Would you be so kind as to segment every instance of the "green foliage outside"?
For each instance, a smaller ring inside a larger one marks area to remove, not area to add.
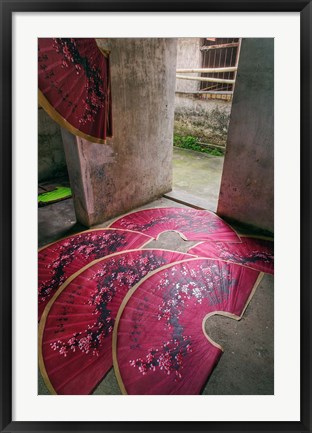
[[[174,137],[173,142],[174,146],[186,149],[188,149],[200,152],[206,153],[213,156],[223,156],[224,152],[221,150],[201,144],[197,138],[193,136],[187,135],[189,136],[184,136],[176,134],[174,134]]]
[[[181,109],[175,111],[174,130],[174,134],[182,136],[191,136],[197,138],[199,142],[212,144],[226,147],[229,120],[230,116],[228,109],[217,107],[208,112],[203,110]]]

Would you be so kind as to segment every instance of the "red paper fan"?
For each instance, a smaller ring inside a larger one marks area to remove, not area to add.
[[[113,336],[113,355],[115,371],[122,391],[129,394],[152,394],[157,395],[180,394],[199,394],[222,353],[221,347],[211,341],[203,331],[203,324],[208,315],[219,313],[236,319],[241,316],[262,274],[254,270],[235,264],[227,263],[219,260],[199,259],[190,259],[157,271],[140,282],[128,293],[118,313]]]
[[[152,239],[148,236],[133,231],[107,228],[103,229],[85,231],[58,241],[41,249],[38,254],[38,315],[39,321],[46,305],[60,285],[64,283],[66,279],[79,270],[87,264],[94,260],[116,252],[141,247]]]
[[[265,273],[274,274],[274,244],[272,241],[246,237],[242,237],[242,243],[234,243],[216,242],[212,243],[204,242],[196,245],[189,249],[188,252],[197,256],[201,257],[218,258],[235,263],[241,264]]]
[[[184,208],[154,208],[152,209],[146,209],[131,213],[121,217],[114,221],[110,226],[111,227],[135,230],[149,235],[157,239],[160,233],[167,231],[177,231],[184,239],[191,240],[206,240],[215,241],[242,242],[234,230],[219,217],[215,214],[209,211]]]
[[[109,59],[103,55],[93,38],[38,38],[38,72],[39,102],[52,118],[73,133],[93,142],[104,142],[106,137],[112,135],[111,108],[111,100],[109,76]]]
[[[120,305],[129,289],[149,272],[166,264],[192,257],[187,254],[164,250],[150,250],[134,250],[113,254],[88,265],[72,279],[66,281],[56,294],[47,307],[41,321],[39,333],[41,341],[41,371],[50,390],[59,394],[87,394],[91,392],[112,366],[112,351],[111,342],[113,325]]]

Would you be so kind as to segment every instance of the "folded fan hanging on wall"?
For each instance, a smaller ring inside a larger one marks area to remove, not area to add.
[[[86,231],[65,238],[41,248],[38,253],[38,319],[39,321],[46,305],[56,291],[65,280],[73,274],[89,263],[94,260],[116,252],[140,247],[149,242],[152,238],[146,235],[132,231],[106,228]]]
[[[104,143],[106,138],[112,135],[111,98],[108,54],[101,52],[93,38],[38,38],[38,75],[39,103],[57,123],[74,134],[95,143]]]
[[[115,372],[122,391],[128,394],[145,394],[162,395],[177,394],[184,395],[200,393],[222,353],[222,348],[211,340],[204,332],[204,322],[208,316],[216,313],[239,319],[243,313],[253,293],[263,274],[249,268],[223,261],[197,258],[174,264],[154,272],[136,285],[126,296],[117,316],[113,334],[113,355]],[[135,342],[133,336],[135,332],[136,338]]]
[[[64,283],[47,306],[41,321],[39,329],[40,340],[39,347],[41,372],[50,391],[59,394],[90,394],[112,366],[112,331],[118,310],[128,290],[150,272],[166,264],[192,257],[188,254],[165,250],[145,249],[128,251],[114,254],[90,264]],[[136,336],[134,331],[133,337],[134,341]]]
[[[188,251],[189,253],[201,257],[214,258],[218,258],[235,263],[241,264],[259,271],[271,274],[274,274],[274,242],[269,240],[253,238],[241,235],[242,243],[213,242],[215,243],[203,242],[191,247]]]
[[[203,240],[216,241],[241,242],[241,240],[232,228],[219,217],[212,212],[204,210],[198,210],[186,208],[177,208],[172,207],[168,208],[157,208],[145,209],[127,214],[116,219],[109,227],[120,228],[135,230],[149,235],[157,239],[160,234],[165,231],[175,231],[179,233],[182,238],[189,240]]]

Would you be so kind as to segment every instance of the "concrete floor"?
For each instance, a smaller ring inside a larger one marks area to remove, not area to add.
[[[210,337],[224,348],[224,353],[203,390],[202,394],[221,395],[269,395],[274,393],[274,327],[273,323],[274,311],[274,278],[270,275],[265,275],[257,289],[242,319],[237,321],[221,316],[215,316],[208,319],[205,328]],[[223,158],[210,157],[199,155],[195,152],[174,149],[174,197],[192,198],[193,204],[199,203],[206,204],[207,208],[215,211],[222,170]],[[65,236],[81,231],[85,228],[76,223],[72,200],[68,199],[39,209],[38,214],[38,235],[39,247]],[[168,232],[162,234],[159,239],[148,244],[146,248],[166,248],[184,252],[197,242],[183,241],[177,233]],[[114,373],[113,368],[94,391],[94,394],[121,394]],[[139,208],[171,206],[181,207],[185,206],[166,198],[162,198]],[[39,372],[38,385],[38,394],[49,394],[41,376]],[[96,227],[104,227],[108,225],[109,221]],[[207,167],[211,167],[211,173],[206,174]],[[208,184],[213,187],[212,191],[208,188]],[[195,194],[191,194],[194,188]]]
[[[221,181],[224,157],[215,157],[207,154],[185,149],[174,147],[173,152],[173,191],[165,195],[166,197],[175,199],[177,198],[193,205],[214,211],[214,213],[217,209],[218,199]]]

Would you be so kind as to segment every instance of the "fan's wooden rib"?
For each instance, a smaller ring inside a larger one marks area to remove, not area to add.
[[[140,394],[195,394],[199,392],[222,353],[220,346],[214,343],[202,330],[203,323],[208,314],[221,311],[223,315],[234,318],[241,317],[263,274],[240,265],[207,259],[188,259],[156,270],[143,279],[128,292],[118,312],[113,333],[113,359],[116,376],[120,387],[123,393]],[[187,301],[183,301],[183,273],[188,273],[187,279],[189,283]],[[141,336],[136,334],[136,341],[133,345],[132,333],[135,326],[140,329],[140,323],[147,324],[148,330],[142,328]],[[144,314],[139,317],[139,322],[132,316],[139,304]],[[211,283],[213,287],[213,296],[209,296]],[[221,276],[220,284],[216,283],[216,276]],[[196,374],[202,379],[194,382]],[[173,268],[179,271],[172,272]],[[227,277],[229,282],[225,284]],[[188,352],[188,348],[194,352]],[[166,366],[162,367],[164,361]]]
[[[112,367],[111,348],[111,331],[104,335],[101,326],[97,321],[101,316],[101,309],[95,314],[97,306],[89,302],[99,294],[106,283],[101,280],[102,276],[108,281],[113,289],[112,298],[105,304],[106,294],[99,305],[109,308],[109,315],[113,320],[116,314],[125,294],[133,284],[152,269],[161,266],[165,263],[195,256],[184,253],[168,250],[152,249],[134,250],[115,253],[111,255],[97,260],[87,265],[73,275],[62,285],[49,302],[42,317],[39,328],[40,368],[50,390],[52,389],[56,392],[68,393],[69,388],[72,392],[75,387],[70,380],[66,381],[66,385],[59,386],[63,379],[58,383],[57,374],[62,375],[70,365],[77,366],[75,359],[80,359],[81,369],[88,361],[88,357],[93,356],[93,349],[97,351],[99,356],[108,367]],[[98,346],[88,348],[90,355],[81,355],[81,351],[78,346],[79,342],[84,341],[83,346],[90,343],[84,340],[88,335],[89,330],[97,335],[102,335],[101,342]],[[81,298],[78,298],[78,304],[75,304],[75,295],[72,298],[74,305],[62,301],[71,297],[71,291],[76,291],[80,286],[84,286],[84,295],[89,289],[90,298],[87,305],[81,304]],[[88,388],[85,384],[79,393],[87,393],[92,391],[92,386]],[[127,274],[131,279],[119,280],[119,272]],[[106,371],[104,367],[95,373],[95,377],[101,372],[102,377],[97,377],[97,381],[102,378]],[[83,380],[84,374],[91,375],[91,372],[84,370],[86,372],[81,376]],[[89,309],[89,320],[78,320],[88,316]],[[55,333],[61,326],[62,332]],[[136,280],[131,278],[137,274]],[[72,339],[76,333],[78,338]],[[73,375],[70,371],[68,376]],[[81,308],[83,313],[79,314]],[[68,366],[66,361],[68,355]],[[77,377],[75,372],[73,377]]]

